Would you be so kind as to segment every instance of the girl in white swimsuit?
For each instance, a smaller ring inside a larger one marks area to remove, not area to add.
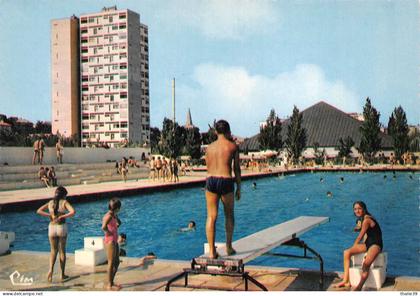
[[[52,282],[52,276],[58,251],[60,254],[61,279],[62,281],[68,278],[65,274],[66,254],[65,249],[67,237],[67,229],[66,218],[72,217],[76,212],[69,202],[65,200],[67,195],[67,191],[62,185],[56,189],[54,198],[42,206],[37,210],[37,214],[46,217],[50,219],[48,230],[48,234],[51,248],[50,259],[50,267],[47,278],[48,282]]]

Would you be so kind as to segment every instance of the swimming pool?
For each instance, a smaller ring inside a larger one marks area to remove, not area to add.
[[[236,224],[234,236],[235,240],[265,228],[302,215],[329,216],[331,221],[312,230],[301,237],[308,245],[320,253],[324,260],[325,270],[330,271],[342,270],[342,251],[352,245],[357,234],[353,230],[355,219],[352,212],[352,205],[355,200],[365,200],[369,210],[379,222],[383,231],[384,247],[389,257],[388,274],[420,276],[420,221],[419,209],[420,189],[419,174],[396,172],[396,179],[389,173],[308,173],[243,181],[241,201],[235,205]],[[206,213],[203,190],[198,187],[123,198],[120,218],[123,222],[119,231],[127,234],[127,245],[124,247],[130,257],[142,256],[152,250],[159,258],[183,260],[188,260],[203,253],[203,243],[206,242],[205,229]],[[33,212],[11,213],[0,213],[0,230],[16,231],[14,250],[50,251],[47,236],[48,220],[35,214],[35,208]],[[76,204],[77,215],[69,220],[69,235],[67,247],[68,253],[83,247],[83,236],[101,236],[101,220],[107,209],[107,200]],[[261,265],[318,269],[318,262],[306,260],[294,260],[264,256],[250,262],[255,265]],[[220,210],[217,225],[216,241],[224,242],[224,211]],[[186,226],[189,220],[194,220],[197,224],[197,231],[182,233],[177,230]],[[301,253],[300,249],[280,247],[281,252]],[[252,182],[257,182],[257,189],[252,189]],[[333,193],[332,198],[325,195],[329,190]],[[340,184],[340,177],[344,177],[344,182]]]

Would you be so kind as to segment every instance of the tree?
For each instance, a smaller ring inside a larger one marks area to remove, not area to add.
[[[184,152],[189,155],[194,159],[200,159],[201,155],[201,136],[198,128],[196,127],[192,127],[194,128],[189,128],[185,130],[185,141]]]
[[[288,126],[287,137],[285,142],[288,155],[291,157],[293,162],[296,164],[306,144],[307,135],[306,137],[306,130],[302,126],[302,115],[296,106],[294,106],[292,117],[290,118],[290,122]]]
[[[340,137],[339,142],[339,150],[338,157],[340,158],[349,157],[350,153],[352,152],[351,149],[353,146],[355,144],[353,139],[349,136],[348,136],[344,139]]]
[[[376,153],[380,150],[381,146],[380,129],[380,124],[379,120],[380,114],[371,104],[369,97],[367,97],[365,105],[363,111],[364,120],[361,126],[360,125],[361,140],[359,148],[358,147],[359,152],[363,154],[366,160],[372,161]]]
[[[324,163],[324,158],[326,154],[325,149],[319,150],[319,143],[317,142],[315,142],[313,147],[314,151],[315,162],[318,166],[319,165]]]
[[[184,145],[183,135],[184,133],[183,128],[179,126],[175,121],[175,123],[171,120],[165,117],[163,123],[163,124],[159,149],[162,154],[167,157],[176,158],[180,155],[181,150]]]
[[[281,133],[282,125],[281,127],[281,122],[279,118],[276,114],[274,109],[271,109],[270,113],[268,117],[265,126],[260,128],[260,133],[258,138],[260,145],[261,150],[277,150],[281,149],[283,145]]]
[[[397,107],[399,108],[395,108],[389,119],[388,126],[388,131],[389,135],[393,138],[393,142],[395,155],[398,160],[400,160],[402,155],[408,150],[409,140],[408,134],[409,130],[408,126],[405,112],[401,106]]]
[[[159,142],[161,139],[161,133],[158,127],[151,127],[150,130],[150,142],[151,152],[154,153],[159,153]]]
[[[418,129],[415,129],[411,134],[410,132],[409,139],[409,148],[410,152],[416,152],[420,151],[420,133]]]
[[[210,124],[208,124],[209,128],[210,129],[206,132],[208,133],[204,133],[202,139],[203,137],[203,144],[206,145],[210,144],[216,140],[217,140],[217,135],[215,129],[216,120],[214,120],[213,125],[212,127]]]
[[[35,130],[34,132],[38,134],[50,134],[51,132],[52,127],[50,122],[41,121],[37,121],[35,125]]]

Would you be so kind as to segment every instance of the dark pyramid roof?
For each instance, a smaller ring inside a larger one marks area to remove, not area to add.
[[[314,146],[314,143],[318,142],[320,147],[338,147],[340,137],[344,139],[349,136],[354,140],[355,146],[359,146],[361,140],[361,136],[359,129],[362,124],[363,123],[340,110],[322,101],[302,111],[302,126],[306,129],[307,137],[307,147]],[[240,145],[240,148],[243,152],[248,146],[248,151],[258,151],[259,149],[258,134],[250,138]],[[380,136],[382,140],[381,144],[383,148],[392,148],[392,137],[381,132]],[[287,127],[290,123],[290,119],[288,119],[282,123],[282,139],[284,143],[287,136]]]

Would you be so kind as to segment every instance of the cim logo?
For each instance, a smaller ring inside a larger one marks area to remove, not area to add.
[[[16,270],[10,275],[10,279],[13,286],[29,286],[33,284],[33,277],[29,278],[22,275]]]

